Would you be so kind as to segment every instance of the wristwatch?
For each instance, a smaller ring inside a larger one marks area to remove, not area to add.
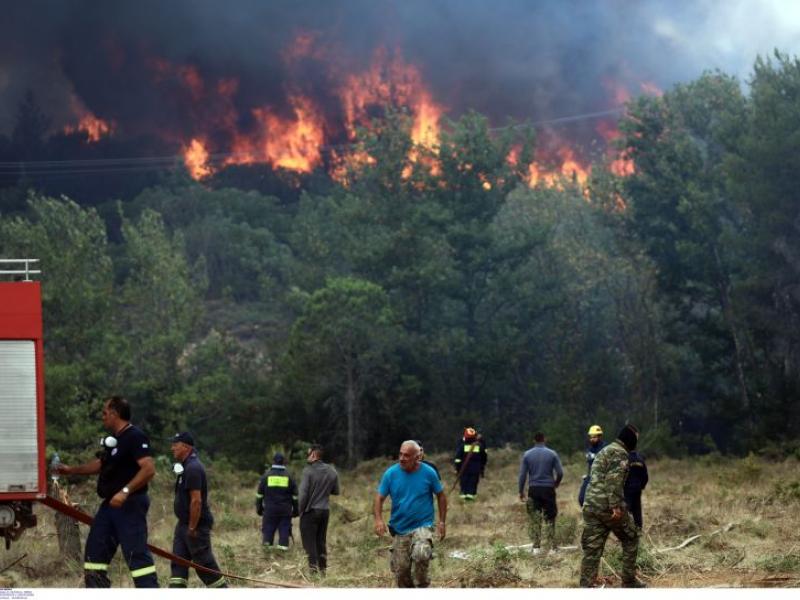
[[[127,495],[131,494],[130,493],[130,488],[129,490],[128,486],[124,486],[121,491]]]

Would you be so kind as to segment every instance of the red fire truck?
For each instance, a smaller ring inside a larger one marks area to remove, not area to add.
[[[28,528],[36,525],[36,518],[32,509],[33,503],[46,497],[47,485],[45,435],[43,327],[40,282],[32,280],[32,276],[42,273],[37,268],[38,259],[0,259],[0,534],[5,540],[6,548]]]

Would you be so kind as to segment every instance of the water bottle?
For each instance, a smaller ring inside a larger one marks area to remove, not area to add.
[[[56,469],[61,463],[58,453],[55,453],[51,461],[50,466],[51,477],[53,482],[56,483],[59,481],[59,475]]]

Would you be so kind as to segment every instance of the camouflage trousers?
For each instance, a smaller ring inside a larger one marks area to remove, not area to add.
[[[398,588],[426,588],[430,586],[429,567],[433,549],[433,529],[428,527],[421,527],[405,535],[395,535],[393,541],[390,564],[392,572],[395,576]]]
[[[584,524],[581,540],[583,555],[580,574],[580,586],[589,587],[593,585],[598,572],[599,565],[608,535],[613,532],[621,543],[623,552],[622,561],[622,576],[623,584],[635,582],[636,578],[636,562],[639,539],[639,532],[629,512],[625,512],[621,520],[611,521],[611,513],[595,513],[584,508],[582,513]]]
[[[555,543],[555,521],[557,514],[556,494],[553,488],[537,488],[529,488],[526,506],[528,517],[528,531],[534,548],[540,548],[542,541],[542,526],[544,523],[544,550],[554,549]]]

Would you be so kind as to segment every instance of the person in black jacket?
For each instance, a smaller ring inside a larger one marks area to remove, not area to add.
[[[454,459],[454,466],[460,481],[460,499],[471,501],[476,500],[479,479],[485,475],[485,469],[488,459],[483,438],[478,434],[474,428],[469,427],[464,430],[464,434],[457,447]]]
[[[635,524],[641,529],[643,525],[641,495],[649,480],[647,468],[644,458],[640,453],[634,451],[629,453],[629,471],[624,486],[624,490],[625,502],[634,519]]]
[[[265,546],[273,546],[275,532],[278,531],[279,537],[277,549],[282,550],[288,550],[289,538],[291,534],[291,518],[298,515],[297,485],[287,470],[283,454],[275,453],[271,467],[260,480],[256,497],[256,511],[262,518],[262,541]]]

